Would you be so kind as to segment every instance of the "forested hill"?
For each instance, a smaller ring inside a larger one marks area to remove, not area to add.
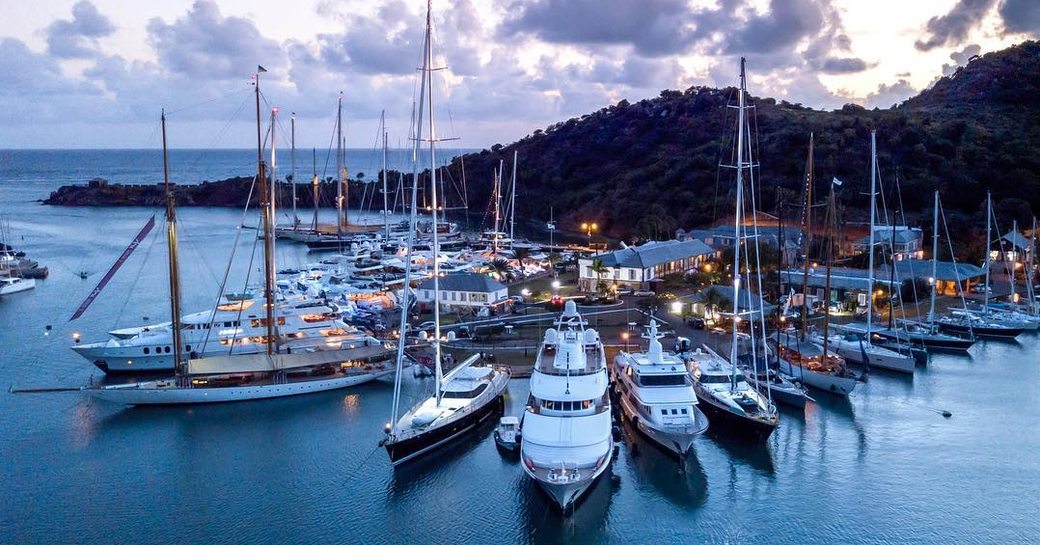
[[[931,211],[931,191],[940,187],[946,209],[966,221],[979,212],[987,190],[992,190],[1000,219],[1009,226],[1013,218],[1026,223],[1040,205],[1040,43],[1031,41],[977,58],[904,104],[882,110],[850,105],[834,111],[820,111],[768,98],[752,98],[762,190],[760,209],[774,212],[778,186],[784,189],[782,200],[797,203],[804,174],[810,132],[815,134],[815,168],[820,193],[833,176],[846,182],[840,193],[848,218],[865,209],[869,171],[870,129],[876,129],[882,179],[890,196],[897,174],[907,216]],[[471,210],[485,210],[492,181],[492,170],[504,159],[508,178],[514,149],[519,152],[517,217],[547,219],[551,205],[561,229],[576,230],[581,221],[596,221],[606,234],[631,239],[709,224],[732,207],[733,172],[717,165],[730,161],[735,120],[735,90],[693,87],[684,91],[663,91],[658,98],[619,104],[539,130],[517,142],[464,156]],[[457,158],[451,166],[453,178],[460,179],[461,161]]]

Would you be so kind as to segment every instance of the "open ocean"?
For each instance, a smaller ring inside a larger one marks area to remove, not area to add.
[[[501,458],[487,429],[416,464],[394,471],[378,443],[390,413],[391,381],[329,393],[278,400],[186,408],[126,409],[74,393],[15,395],[7,388],[86,384],[96,369],[69,349],[74,332],[93,342],[113,328],[166,319],[165,251],[160,228],[142,245],[82,319],[69,323],[72,312],[155,209],[140,208],[57,208],[35,203],[60,185],[102,177],[114,182],[149,183],[161,182],[161,156],[157,150],[121,151],[0,151],[0,218],[10,226],[12,244],[50,268],[50,279],[37,281],[37,288],[0,301],[0,544],[113,543],[155,544],[340,543],[508,544],[513,543],[845,543],[868,544],[1037,543],[1040,537],[1040,335],[1025,335],[1015,342],[981,342],[969,356],[937,355],[911,378],[877,371],[845,402],[818,392],[804,415],[783,409],[779,428],[765,445],[751,447],[723,437],[703,436],[684,467],[637,437],[638,449],[624,443],[609,478],[601,479],[572,517],[561,517],[525,477],[517,462]],[[186,312],[210,306],[242,220],[242,210],[182,208],[179,212]],[[255,151],[172,151],[171,177],[180,184],[253,173]],[[375,173],[380,166],[377,152],[350,151],[351,172]],[[519,414],[527,398],[528,381],[516,378],[509,387],[506,413]],[[242,282],[254,239],[243,231],[231,279]],[[315,260],[300,245],[280,244],[279,265],[295,265]],[[432,388],[432,382],[408,376],[404,406]],[[406,154],[397,152],[391,165],[404,167]],[[945,420],[932,409],[950,410],[954,417]],[[74,274],[82,269],[94,274],[85,281]],[[309,175],[308,155],[297,168]]]

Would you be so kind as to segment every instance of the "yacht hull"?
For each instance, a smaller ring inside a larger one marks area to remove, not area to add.
[[[773,386],[764,384],[760,382],[758,388],[763,395],[770,395],[773,400],[788,406],[799,408],[805,407],[807,397],[802,389],[796,387],[793,389]]]
[[[847,396],[853,391],[857,383],[856,378],[835,376],[830,374],[816,372],[794,365],[783,359],[779,359],[779,366],[780,370],[794,379],[799,380],[805,385],[816,389],[838,395]]]
[[[713,396],[704,394],[699,387],[696,391],[699,402],[699,406],[707,417],[709,421],[714,423],[713,430],[726,433],[750,436],[762,440],[766,440],[776,428],[778,422],[774,420],[769,422],[733,412],[726,407],[720,406]]]
[[[697,406],[692,407],[695,413],[694,419],[696,426],[687,426],[674,430],[670,430],[653,425],[631,407],[630,401],[624,396],[620,396],[619,403],[625,416],[640,433],[665,450],[682,458],[686,457],[692,449],[693,443],[697,436],[702,434],[709,428],[709,422],[706,416]]]
[[[369,382],[394,373],[393,369],[383,371],[340,377],[278,384],[226,387],[183,388],[175,387],[158,387],[156,381],[92,388],[87,390],[92,396],[105,401],[132,406],[153,405],[178,405],[222,403],[285,397],[322,392],[354,386]]]
[[[504,409],[504,403],[501,391],[496,396],[483,405],[471,411],[462,418],[448,422],[419,434],[397,442],[384,442],[384,446],[394,466],[410,461],[449,443],[456,438],[474,429],[491,417],[502,413]]]
[[[905,356],[897,353],[889,354],[870,353],[870,346],[868,346],[866,355],[869,360],[869,367],[911,374],[915,371],[916,363],[913,357]],[[833,351],[843,357],[848,361],[863,365],[864,363],[863,351],[859,345],[851,346],[845,343],[832,343],[830,346]]]
[[[988,327],[984,326],[972,327],[960,324],[942,323],[939,326],[942,331],[957,334],[973,334],[979,337],[1005,339],[1012,339],[1025,332],[1025,328],[1011,327]]]
[[[541,478],[530,471],[526,464],[522,464],[526,473],[537,483],[539,487],[562,511],[566,511],[574,506],[579,499],[586,493],[606,470],[610,466],[614,444],[612,439],[609,444],[608,453],[601,465],[595,469],[592,475],[586,478],[568,482],[552,481]]]

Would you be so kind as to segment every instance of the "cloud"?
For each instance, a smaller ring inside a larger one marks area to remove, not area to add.
[[[770,0],[768,12],[752,16],[743,27],[735,32],[730,39],[727,48],[729,53],[752,54],[772,53],[791,48],[804,38],[814,35],[824,22],[823,6],[827,3],[813,0]]]
[[[93,4],[86,0],[82,0],[72,7],[72,20],[59,19],[52,22],[44,31],[49,53],[58,58],[89,58],[96,54],[97,39],[108,36],[114,32],[115,28],[108,18],[101,14]]]
[[[994,5],[997,0],[957,0],[957,2],[949,12],[943,15],[933,17],[926,23],[926,30],[929,35],[926,39],[915,41],[915,47],[922,51],[927,51],[941,46],[960,43],[965,40],[970,30],[977,26]]]
[[[852,57],[834,57],[825,59],[820,67],[821,71],[832,74],[844,74],[864,71],[868,68],[868,64],[863,59]]]
[[[866,103],[867,107],[872,107],[887,108],[902,102],[919,92],[907,80],[902,78],[891,84],[880,84],[876,91],[868,94],[866,98]]]
[[[1002,19],[1006,30],[1010,32],[1027,33],[1035,33],[1040,32],[1040,3],[1035,0],[1004,0],[998,8],[998,12]]]
[[[162,69],[203,80],[218,80],[239,77],[252,72],[258,63],[269,69],[285,66],[285,55],[279,44],[274,40],[263,37],[252,21],[241,17],[224,17],[216,3],[210,0],[197,0],[186,15],[169,24],[159,18],[152,18],[147,26],[150,44],[155,48]]]
[[[651,57],[675,54],[686,50],[694,36],[695,20],[685,0],[644,0],[638,3],[627,0],[536,0],[528,2],[515,2],[510,10],[513,14],[501,25],[505,35],[529,34],[552,43],[591,45],[631,45],[638,54]]]

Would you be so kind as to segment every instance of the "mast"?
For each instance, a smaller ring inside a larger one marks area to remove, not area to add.
[[[385,109],[381,114],[381,126],[383,130],[382,168],[383,173],[382,177],[383,193],[383,205],[384,227],[385,230],[384,241],[389,243],[390,237],[390,223],[388,201],[388,196],[387,179],[388,175],[387,164],[387,133],[385,125]]]
[[[741,223],[743,201],[743,175],[744,161],[743,154],[745,122],[745,93],[746,87],[745,58],[741,57],[740,64],[740,86],[738,104],[738,123],[736,169],[736,198],[734,228],[735,237],[734,248],[733,293],[733,320],[730,362],[732,367],[731,382],[731,388],[736,389],[738,345],[738,330],[739,316],[741,245]],[[754,341],[752,336],[752,347]]]
[[[291,161],[291,191],[293,211],[293,230],[295,231],[300,223],[297,213],[296,175],[295,146],[295,112],[292,112],[291,117],[291,153],[290,157]]]
[[[1037,309],[1037,303],[1033,289],[1034,265],[1034,256],[1036,249],[1036,218],[1033,217],[1031,230],[1030,245],[1028,249],[1028,258],[1026,275],[1027,289],[1027,296],[1029,303],[1029,308],[1032,313],[1036,315]]]
[[[512,249],[514,242],[515,209],[516,185],[517,163],[518,150],[514,150],[513,166],[512,173],[510,207],[510,246]]]
[[[263,154],[261,128],[260,91],[260,73],[267,72],[262,66],[258,66],[255,83],[256,123],[257,131],[258,178],[260,185],[259,191],[263,228],[265,276],[266,338],[267,355],[272,355],[276,352],[274,294],[274,266],[273,262],[274,248],[274,238],[272,226],[272,208],[270,200],[271,196],[268,190]]]
[[[277,233],[277,217],[276,213],[277,193],[277,173],[276,150],[276,117],[279,111],[277,107],[272,107],[270,120],[271,152],[270,189],[271,193],[270,201],[271,213],[272,231]]]
[[[811,131],[806,168],[806,178],[804,212],[804,221],[803,226],[805,239],[804,244],[803,269],[801,320],[801,340],[805,342],[807,334],[808,308],[808,296],[807,292],[809,265],[810,261],[812,212],[812,194],[814,174],[814,161],[813,157],[814,149],[814,134]]]
[[[825,251],[826,259],[825,298],[824,306],[825,312],[825,319],[823,325],[823,359],[826,361],[829,345],[829,307],[831,288],[831,271],[833,259],[833,236],[831,228],[836,220],[836,211],[834,189],[836,183],[832,181],[829,192],[824,241],[826,245]]]
[[[984,298],[983,313],[988,314],[988,310],[991,260],[991,245],[992,241],[991,234],[991,216],[992,212],[991,193],[987,191],[987,216],[986,235],[985,258],[985,289],[983,290]]]
[[[442,354],[440,342],[441,334],[439,301],[440,301],[439,280],[440,276],[439,259],[440,254],[438,228],[438,201],[435,152],[436,136],[434,121],[432,76],[432,64],[433,60],[432,49],[431,0],[428,0],[428,7],[426,19],[426,28],[424,62],[423,70],[428,73],[426,78],[427,92],[426,98],[427,102],[429,133],[430,170],[431,174],[430,182],[432,213],[433,270],[434,298],[434,341],[433,339],[436,382],[435,387],[436,403],[438,407],[442,397],[442,365],[441,358]]]
[[[409,305],[408,301],[412,278],[412,259],[417,227],[417,209],[415,205],[418,197],[419,159],[421,143],[424,97],[426,90],[426,81],[428,74],[424,48],[423,67],[421,73],[420,92],[417,115],[414,110],[415,128],[412,152],[413,168],[413,181],[411,189],[411,206],[409,212],[409,228],[407,238],[405,275],[400,306],[401,310],[399,321],[399,340],[397,350],[394,390],[392,401],[392,418],[390,426],[391,437],[396,434],[400,401],[400,394],[405,345],[406,341],[405,334]],[[428,0],[427,13],[427,29],[425,39],[429,39],[429,17],[430,5]],[[408,190],[403,185],[404,179],[401,173],[402,190]],[[402,193],[402,204],[405,205],[404,201],[406,197]]]
[[[318,231],[319,221],[319,198],[320,184],[316,169],[316,148],[312,148],[312,187],[313,195],[312,195],[314,211],[313,220],[313,228],[316,233]]]
[[[502,162],[500,161],[499,169],[495,171],[494,180],[495,180],[494,189],[494,227],[492,235],[493,237],[493,247],[494,255],[498,256],[499,234],[500,212],[499,204],[500,202],[500,189]]]
[[[939,197],[939,192],[937,189],[934,194],[933,226],[932,255],[932,266],[931,271],[932,287],[930,297],[930,302],[928,316],[929,323],[934,323],[935,313],[935,305],[938,285],[937,272],[938,246],[938,219]]]
[[[866,344],[870,343],[872,328],[873,317],[874,279],[873,274],[875,233],[874,232],[876,205],[875,199],[876,191],[877,162],[876,157],[876,130],[871,130],[871,178],[870,182],[869,245],[868,270],[868,304],[867,319]]]
[[[175,370],[178,376],[183,378],[187,370],[183,355],[181,328],[181,311],[179,270],[175,207],[174,198],[169,179],[168,166],[168,155],[165,112],[163,109],[161,117],[163,152],[163,165],[164,187],[166,195],[166,210],[168,249],[168,273],[170,297],[171,324],[173,336]],[[186,377],[183,381],[187,383]]]
[[[342,107],[343,95],[341,91],[338,99],[336,128],[337,152],[336,156],[337,166],[337,212],[338,216],[337,223],[337,234],[342,235],[342,228],[346,221],[344,200],[347,196],[344,187],[346,183],[343,178],[344,167],[342,157]]]

